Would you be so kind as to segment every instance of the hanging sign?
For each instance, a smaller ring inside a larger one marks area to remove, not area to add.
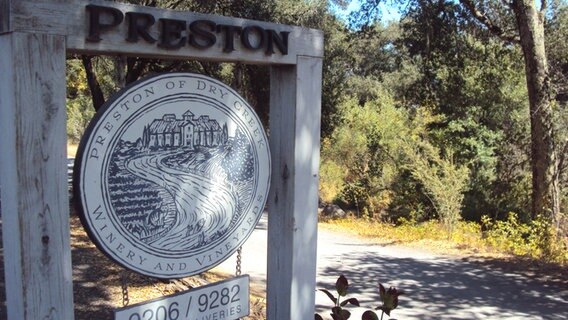
[[[212,78],[192,73],[172,73],[154,76],[135,83],[122,90],[105,104],[89,125],[79,147],[74,173],[74,188],[81,220],[90,237],[100,250],[122,266],[145,275],[161,278],[179,278],[201,273],[219,264],[235,252],[250,235],[260,218],[267,198],[270,179],[270,157],[268,141],[262,125],[254,111],[243,98],[228,86]]]
[[[249,275],[244,275],[239,277],[196,288],[191,290],[163,297],[142,303],[129,306],[115,310],[114,320],[142,320],[146,319],[159,320],[163,319],[170,320],[186,320],[209,319],[223,320],[236,319],[249,315],[250,311],[249,296]]]

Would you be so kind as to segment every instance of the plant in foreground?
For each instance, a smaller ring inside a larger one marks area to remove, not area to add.
[[[381,310],[381,320],[383,319],[384,314],[387,314],[390,318],[390,312],[398,307],[398,296],[404,294],[404,292],[393,287],[392,286],[387,289],[379,282],[379,291],[382,305],[376,308],[376,310]],[[375,312],[371,310],[366,310],[362,316],[362,320],[380,320]]]
[[[330,314],[333,320],[346,320],[350,318],[351,314],[349,311],[342,308],[348,304],[359,306],[359,301],[355,298],[351,298],[341,301],[341,297],[346,297],[349,286],[348,281],[345,276],[341,275],[336,282],[335,288],[337,293],[337,298],[329,291],[325,289],[320,289],[318,290],[324,292],[332,301],[334,305],[331,309],[332,313]],[[324,320],[319,314],[315,314],[315,320]]]
[[[351,314],[349,311],[342,308],[348,304],[351,304],[356,306],[360,306],[359,301],[355,298],[351,298],[341,301],[341,297],[346,297],[349,285],[345,276],[341,275],[336,282],[335,288],[338,295],[335,297],[332,293],[325,289],[318,289],[325,293],[332,301],[334,305],[331,309],[332,313],[330,314],[333,320],[346,320],[350,318]],[[390,318],[390,312],[398,307],[398,297],[405,293],[392,286],[387,289],[379,282],[379,292],[382,305],[376,308],[375,310],[381,310],[381,320],[383,319],[384,314],[387,314]],[[379,320],[378,315],[372,310],[367,310],[362,315],[362,320]],[[324,320],[317,312],[315,315],[315,320]]]

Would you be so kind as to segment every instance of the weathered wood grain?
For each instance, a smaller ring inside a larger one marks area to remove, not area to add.
[[[72,288],[68,198],[66,175],[65,43],[64,36],[13,32],[0,36],[0,145],[0,175],[5,275],[8,315],[8,319],[73,319],[73,292]]]
[[[27,1],[23,0],[15,2],[12,8],[12,27],[14,31],[57,34],[66,36],[68,53],[111,54],[118,54],[167,59],[195,59],[213,61],[236,61],[259,64],[295,64],[297,55],[303,55],[323,57],[323,32],[316,30],[258,21],[181,11],[176,11],[112,2],[96,2],[97,4],[119,9],[123,12],[135,12],[151,14],[155,17],[156,21],[160,18],[176,19],[190,22],[204,19],[213,21],[218,24],[225,24],[239,26],[256,25],[266,29],[272,29],[278,31],[289,31],[289,51],[287,55],[277,53],[268,55],[262,50],[255,51],[244,48],[240,41],[236,37],[235,46],[235,51],[229,53],[223,52],[222,43],[222,35],[218,34],[218,41],[213,47],[206,49],[199,49],[186,45],[178,49],[165,49],[158,47],[157,43],[152,44],[142,40],[134,43],[125,41],[127,34],[127,23],[122,23],[116,28],[102,34],[100,42],[86,42],[88,31],[88,16],[86,8],[88,1],[78,0],[66,3]],[[153,28],[150,33],[155,39],[159,38],[159,28]]]
[[[319,174],[321,83],[322,58],[298,57],[296,66],[271,67],[270,126],[270,143],[272,158],[272,180],[269,201],[268,228],[267,296],[267,311],[268,319],[310,319],[314,316],[316,264],[318,187]]]
[[[0,0],[0,34],[11,31],[10,30],[10,25],[11,27],[10,20],[11,4],[12,0]]]

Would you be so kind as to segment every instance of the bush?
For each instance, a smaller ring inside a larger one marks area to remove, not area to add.
[[[321,176],[320,193],[324,201],[332,200],[346,208],[354,209],[361,216],[376,218],[389,207],[393,196],[392,186],[400,174],[404,160],[403,146],[404,142],[402,138],[408,135],[412,126],[409,122],[409,118],[405,110],[396,108],[392,99],[388,94],[383,93],[379,99],[369,102],[362,106],[355,100],[348,100],[339,107],[339,112],[342,124],[336,127],[330,138],[323,141],[322,148]]]
[[[417,180],[421,182],[438,214],[440,220],[445,227],[450,237],[457,223],[461,218],[461,209],[464,193],[469,183],[469,170],[464,166],[458,166],[453,163],[451,153],[446,157],[440,157],[440,151],[433,146],[425,142],[419,144],[421,150],[417,152],[413,150],[409,150],[408,154],[411,161],[410,166],[412,174]]]
[[[516,255],[529,257],[547,262],[561,263],[562,264],[568,263],[568,249],[557,235],[554,226],[544,217],[540,216],[528,223],[521,223],[516,213],[510,212],[506,221],[494,221],[486,216],[482,216],[482,226],[484,230],[484,238],[487,245],[494,248]]]

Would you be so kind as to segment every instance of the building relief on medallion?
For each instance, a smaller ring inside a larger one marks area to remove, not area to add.
[[[238,128],[235,136],[229,137],[226,123],[222,124],[206,115],[196,117],[188,110],[181,117],[168,113],[146,125],[136,141],[120,140],[112,154],[108,176],[111,202],[122,224],[130,234],[152,247],[170,250],[186,250],[200,246],[221,236],[227,231],[234,217],[238,217],[241,213],[240,201],[251,200],[254,161],[249,142]]]

